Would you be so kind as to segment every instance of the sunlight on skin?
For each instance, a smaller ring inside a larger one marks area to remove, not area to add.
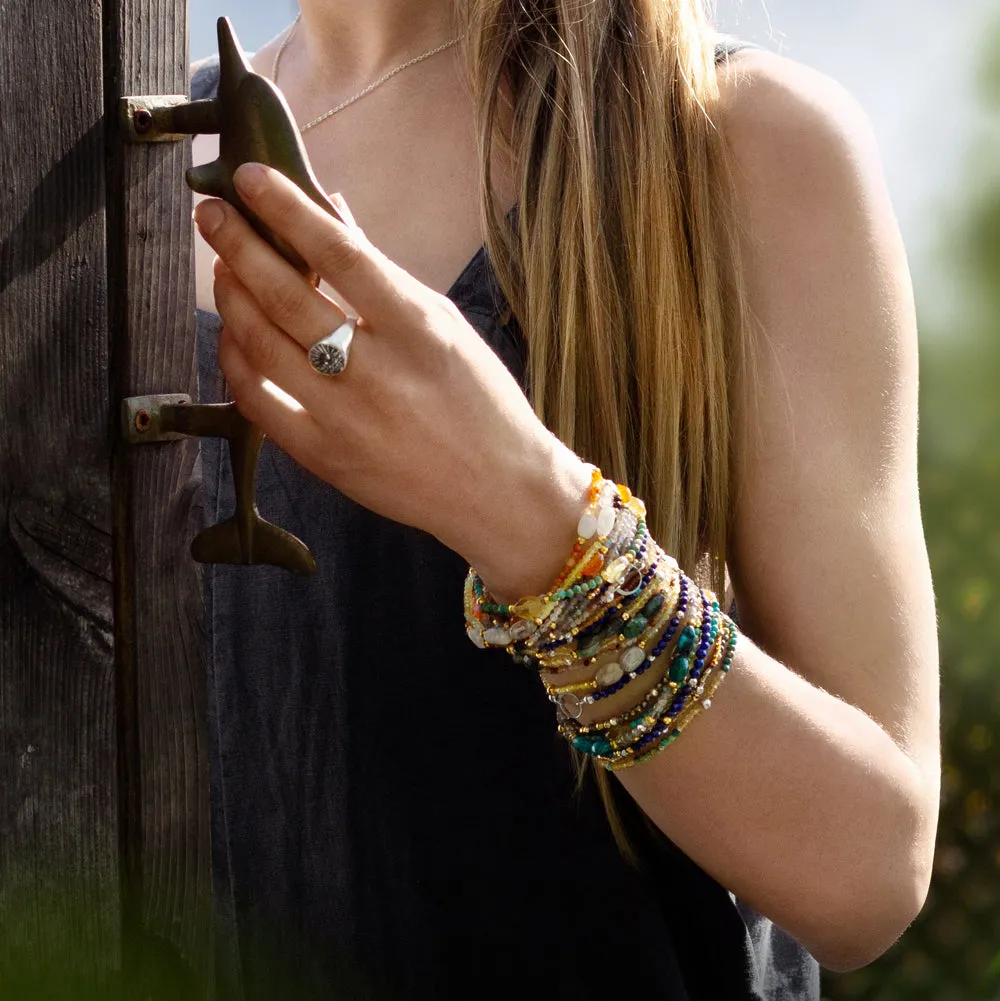
[[[263,389],[270,394],[273,398],[293,412],[299,412],[305,410],[302,406],[296,399],[266,378],[261,384]]]

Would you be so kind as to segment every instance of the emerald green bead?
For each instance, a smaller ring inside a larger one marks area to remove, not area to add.
[[[625,624],[622,630],[622,634],[627,638],[635,638],[642,634],[645,629],[648,625],[648,620],[640,614],[635,616]]]
[[[670,681],[680,683],[686,679],[690,666],[690,662],[688,658],[684,657],[678,657],[670,664],[668,676]]]
[[[694,647],[697,636],[697,632],[693,627],[689,625],[682,632],[677,643],[677,649],[679,653],[684,654],[688,653]]]

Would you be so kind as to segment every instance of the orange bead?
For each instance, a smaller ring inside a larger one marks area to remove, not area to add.
[[[597,553],[582,567],[582,576],[587,577],[592,577],[599,573],[603,568],[605,562],[603,555]]]

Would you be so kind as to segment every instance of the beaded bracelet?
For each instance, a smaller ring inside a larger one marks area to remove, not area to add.
[[[739,633],[730,621],[726,651],[719,669],[706,684],[704,695],[699,702],[692,706],[685,718],[675,720],[673,725],[662,741],[646,751],[623,761],[606,763],[607,770],[616,771],[636,765],[648,760],[669,746],[701,712],[710,709],[715,691],[730,671]]]
[[[576,748],[584,753],[598,758],[607,765],[619,765],[626,760],[634,757],[659,738],[667,735],[676,724],[685,719],[691,708],[702,696],[706,690],[707,681],[692,688],[687,696],[678,697],[672,693],[665,692],[641,719],[632,722],[627,729],[610,732],[606,737],[588,738],[584,737],[573,742]],[[713,657],[711,671],[721,660],[724,641],[720,639]]]
[[[552,701],[564,695],[577,695],[581,693],[590,693],[577,700],[581,705],[590,705],[609,697],[621,690],[630,682],[643,675],[649,668],[656,657],[663,653],[670,641],[670,637],[662,638],[651,655],[646,654],[645,645],[671,621],[675,614],[675,598],[680,589],[678,585],[673,588],[673,594],[665,599],[665,604],[657,618],[651,620],[647,629],[634,645],[628,647],[617,661],[607,663],[600,667],[592,679],[562,686],[545,682],[546,691]]]
[[[578,719],[582,714],[584,706],[589,700],[576,698],[573,705],[573,695],[559,699],[552,699],[565,716],[571,719]],[[664,665],[655,687],[664,692],[669,701],[673,701],[680,686],[678,682],[669,680],[670,664],[674,663],[671,656],[668,664]],[[584,726],[577,725],[568,727],[573,731],[563,730],[564,735],[571,738],[576,735],[603,730],[615,725],[623,718],[619,712],[609,723],[601,722]],[[669,627],[645,662],[650,667],[662,653],[672,633]],[[632,721],[638,714],[626,710],[625,721]],[[696,615],[703,607],[692,608],[692,615]],[[669,702],[658,708],[656,712],[663,712],[666,708]],[[648,708],[645,700],[640,705],[645,712]],[[688,627],[694,632],[695,625],[693,621]],[[676,627],[676,621],[672,619],[672,628]],[[699,618],[696,626],[700,628],[701,623]],[[677,656],[676,649],[673,656]]]
[[[605,653],[622,651],[615,661],[597,666],[592,677],[564,684],[543,680],[549,699],[556,704],[558,730],[578,750],[601,761],[610,770],[619,770],[649,759],[670,744],[710,704],[714,692],[730,670],[738,634],[736,624],[720,610],[715,594],[698,588],[648,536],[644,504],[625,487],[606,480],[594,468],[585,511],[577,525],[577,542],[552,586],[543,595],[529,595],[509,605],[493,601],[473,568],[469,569],[464,592],[466,627],[470,640],[480,647],[503,647],[520,663],[551,676],[588,667]],[[584,708],[615,694],[655,665],[661,672],[651,688],[633,705],[608,719],[579,724]]]
[[[664,716],[677,717],[688,703],[692,694],[697,691],[696,686],[688,685],[683,686],[677,682],[670,680],[670,667],[664,670],[658,686],[662,693],[661,700],[654,706],[649,708],[645,711],[658,717]],[[583,744],[577,744],[578,749],[599,757],[605,752],[600,748],[596,748],[589,751]],[[578,734],[586,734],[597,728],[593,725],[576,728]],[[647,729],[651,728],[657,721],[653,719],[645,721],[648,725]],[[635,723],[635,715],[630,713],[628,718]]]
[[[646,732],[623,749],[614,748],[610,754],[603,756],[606,766],[627,767],[626,763],[644,754],[645,750],[658,742],[661,750],[684,729],[694,717],[700,713],[706,698],[708,708],[711,704],[710,696],[725,675],[716,675],[716,668],[720,666],[726,654],[730,625],[726,624],[723,634],[715,644],[710,664],[706,667],[704,676],[696,686],[692,686],[689,696],[679,701],[675,701],[660,720],[651,723]]]

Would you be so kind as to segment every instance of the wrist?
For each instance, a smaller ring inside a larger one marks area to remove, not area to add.
[[[593,467],[583,461],[548,432],[536,462],[524,462],[524,454],[513,456],[505,471],[502,463],[494,467],[490,480],[503,485],[492,492],[494,501],[479,519],[466,545],[458,549],[479,574],[491,594],[501,601],[513,601],[525,595],[543,593],[560,573],[577,539],[577,524],[587,505]]]

